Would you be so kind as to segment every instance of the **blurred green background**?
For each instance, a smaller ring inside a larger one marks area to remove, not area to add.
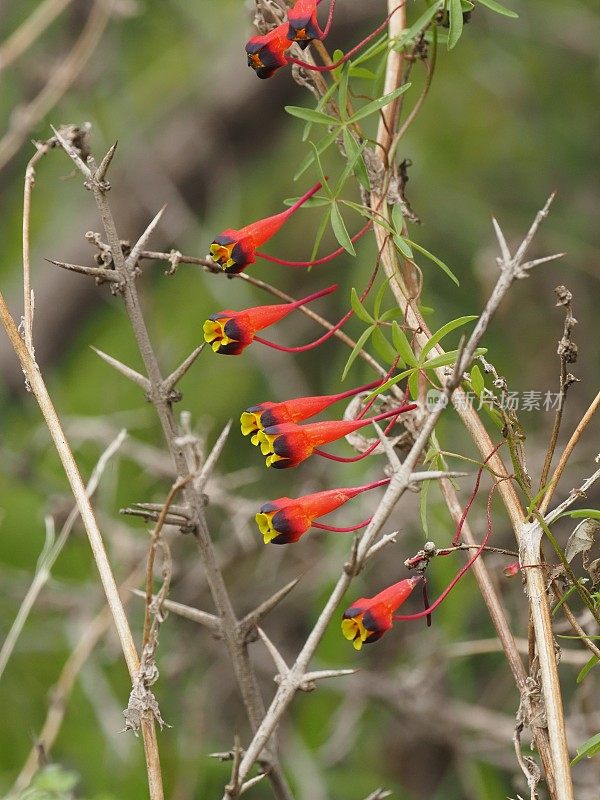
[[[553,287],[565,283],[573,293],[579,356],[560,441],[564,443],[598,389],[598,352],[598,17],[587,3],[570,0],[512,0],[520,19],[508,20],[477,6],[456,50],[440,49],[437,69],[426,105],[400,147],[400,157],[412,160],[407,196],[423,224],[410,235],[449,264],[462,281],[459,289],[426,260],[423,303],[433,308],[431,326],[481,309],[496,278],[492,213],[515,243],[552,190],[559,194],[534,246],[534,256],[561,251],[567,255],[515,285],[485,338],[489,358],[515,391],[557,391],[556,342],[562,334],[563,314],[554,307]],[[292,177],[308,146],[300,141],[303,124],[285,114],[283,104],[315,105],[283,69],[270,81],[258,81],[245,64],[243,48],[251,27],[249,10],[240,1],[117,0],[96,50],[68,89],[38,120],[22,112],[66,59],[94,3],[74,0],[30,49],[0,71],[0,283],[17,319],[21,312],[21,218],[24,169],[33,152],[30,140],[50,137],[49,124],[90,122],[96,157],[118,139],[109,196],[122,238],[134,240],[164,202],[168,208],[151,246],[203,256],[216,232],[274,213],[316,179],[315,171],[294,184]],[[316,656],[318,665],[362,668],[355,681],[336,681],[296,700],[280,732],[284,765],[301,800],[360,800],[381,785],[403,800],[494,800],[522,791],[510,740],[518,698],[500,653],[460,656],[458,646],[494,636],[473,580],[469,576],[440,610],[432,629],[409,623],[357,656],[332,625]],[[85,277],[56,270],[45,258],[92,264],[93,251],[82,235],[101,229],[95,208],[63,153],[53,152],[38,165],[31,224],[36,354],[85,476],[121,427],[130,437],[103,477],[95,502],[119,580],[144,558],[147,526],[117,513],[130,502],[163,500],[171,480],[155,415],[138,390],[91,352],[90,344],[139,369],[139,358],[120,300]],[[305,578],[265,627],[291,661],[331,588],[347,551],[348,539],[314,532],[294,548],[261,548],[251,517],[265,499],[378,479],[382,458],[345,466],[311,462],[290,473],[267,474],[235,425],[212,486],[209,520],[239,614],[299,573]],[[168,798],[219,798],[230,768],[206,756],[230,748],[235,730],[247,742],[248,730],[222,646],[196,625],[171,615],[161,631],[157,696],[169,727],[159,736]],[[0,679],[0,792],[9,791],[41,727],[54,683],[69,653],[103,600],[84,532],[76,525]],[[45,543],[44,517],[53,514],[58,530],[71,506],[62,471],[6,340],[0,343],[0,638],[9,631]],[[129,682],[112,633],[96,648],[74,689],[51,759],[80,776],[76,796],[91,798],[145,797],[141,744],[120,731]],[[183,382],[180,411],[190,412],[192,429],[210,446],[227,420],[257,401],[337,391],[347,351],[331,341],[320,350],[291,357],[254,346],[236,361],[204,352]],[[271,302],[255,288],[183,265],[168,278],[163,264],[145,262],[140,284],[147,321],[165,374],[200,342],[202,321],[217,309]],[[374,263],[375,247],[368,237],[357,245],[358,259],[343,257],[309,274],[259,261],[251,273],[299,297],[335,280],[341,285],[336,297],[314,306],[335,320],[347,309],[351,286],[363,287]],[[358,579],[352,597],[372,594],[402,576],[402,561],[423,543],[418,495],[406,495],[392,520],[404,537]],[[193,543],[171,532],[174,563],[173,598],[212,611]],[[578,659],[561,667],[573,747],[600,728],[593,706],[594,676],[575,691]],[[384,16],[384,3],[340,0],[331,42],[346,45]],[[297,259],[309,257],[320,210],[306,208],[278,234],[268,252]],[[553,416],[542,411],[522,413],[530,473],[538,477]],[[597,424],[579,447],[561,486],[561,497],[592,471],[599,440]],[[489,559],[519,637],[527,634],[520,580],[502,578],[502,559]],[[4,0],[0,6],[0,46],[38,6],[30,0]],[[428,497],[429,536],[445,543],[453,530],[436,488]],[[295,345],[319,335],[305,317],[293,316],[272,337]],[[476,456],[451,412],[439,430],[444,447]],[[578,800],[597,798],[598,767],[593,762],[577,766]],[[252,648],[267,699],[273,692],[272,667],[260,643]],[[374,498],[366,496],[338,516],[349,524],[368,514]],[[432,595],[445,586],[458,564],[439,562],[432,578]],[[511,546],[511,535],[498,505],[494,540]],[[345,383],[348,387],[373,379],[359,361]],[[139,636],[143,605],[132,599],[129,615]],[[475,531],[482,532],[484,501],[474,511]],[[259,799],[272,796],[266,783],[247,796]],[[357,338],[362,325],[354,320],[344,328]],[[465,499],[473,482],[471,476],[460,487]],[[424,4],[411,1],[410,16]]]

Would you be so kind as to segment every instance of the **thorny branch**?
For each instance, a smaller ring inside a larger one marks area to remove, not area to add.
[[[60,144],[85,178],[85,185],[92,193],[101,218],[114,269],[119,278],[119,288],[144,365],[149,386],[147,397],[155,408],[178,476],[181,480],[190,473],[185,446],[179,442],[181,433],[173,416],[171,389],[164,379],[143,317],[136,284],[137,272],[137,261],[160,218],[160,212],[131,250],[129,257],[125,257],[107,196],[109,186],[105,179],[106,165],[98,175],[98,166],[90,155],[85,163],[78,150],[55,131]],[[183,495],[189,510],[193,528],[193,533],[222,628],[224,638],[252,729],[258,728],[264,715],[264,705],[248,653],[246,641],[240,634],[238,621],[221,572],[219,568],[204,514],[205,498],[190,481],[184,488]],[[271,742],[260,757],[278,800],[290,800],[291,794],[275,755],[275,743]]]

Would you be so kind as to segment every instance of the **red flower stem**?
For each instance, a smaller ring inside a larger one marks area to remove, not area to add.
[[[494,493],[500,483],[504,480],[508,480],[510,478],[501,478],[494,483],[491,489],[488,497],[487,512],[487,529],[486,534],[481,544],[475,553],[461,570],[456,575],[449,585],[435,601],[423,611],[408,615],[394,615],[393,619],[397,621],[406,621],[419,619],[429,616],[443,601],[454,587],[471,567],[483,551],[490,537],[492,529],[491,512],[491,506]]]
[[[463,511],[454,536],[452,540],[452,546],[456,546],[460,538],[465,520],[474,501],[478,491],[484,467],[489,460],[497,451],[504,442],[500,442],[491,452],[484,461],[481,467],[479,468],[474,489]]]
[[[326,288],[318,291],[306,297],[296,301],[286,304],[290,309],[295,309],[299,307],[322,297],[330,294],[336,291],[338,287],[337,283]]]
[[[256,250],[254,255],[270,262],[292,267],[303,268],[307,268],[320,265],[331,261],[345,251],[345,248],[340,247],[328,255],[312,261],[290,261],[265,254]],[[370,219],[365,226],[356,234],[350,239],[353,244],[366,233],[372,225],[372,221]]]
[[[291,216],[297,210],[318,191],[322,188],[322,182],[318,182],[310,189],[291,206],[284,212],[287,216]]]
[[[346,527],[342,527],[330,526],[322,523],[312,522],[312,527],[322,530],[339,533],[347,533],[356,531],[367,526],[371,522],[372,516],[362,522],[355,525]]]
[[[325,72],[329,72],[336,69],[352,57],[374,38],[385,30],[390,19],[394,13],[404,6],[405,2],[402,2],[390,12],[382,24],[373,31],[364,39],[349,51],[339,60],[329,65],[320,66],[311,64],[295,58],[286,55],[288,63],[297,65],[310,71]]]
[[[279,351],[292,353],[303,352],[313,349],[326,341],[334,335],[346,322],[355,313],[351,308],[339,322],[318,339],[305,345],[292,347],[277,344],[261,337],[255,336],[254,339],[258,342]],[[360,296],[360,300],[363,301],[371,290],[380,265],[377,264],[371,275],[367,285]],[[314,299],[320,295],[318,294],[302,301],[296,301],[300,306],[309,300]],[[332,289],[323,291],[326,293]]]
[[[333,19],[333,15],[336,2],[336,0],[331,0],[329,11],[325,27],[322,32],[322,39],[325,39],[328,35],[330,31]],[[317,5],[319,4],[320,0],[318,0]]]
[[[392,364],[390,368],[379,384],[379,385],[383,385],[386,381],[390,379],[397,365],[400,358],[400,353],[398,355]],[[359,414],[357,418],[358,419],[362,418],[372,406],[377,398],[375,395],[364,407]],[[407,398],[407,394],[405,393],[404,402]]]
[[[335,456],[319,449],[315,449],[313,453],[325,458],[343,463],[355,463],[372,454],[379,445],[380,441],[376,441],[367,448],[364,452],[352,457],[345,457]],[[379,384],[380,386],[388,380],[396,366],[400,356],[398,356],[389,371]],[[361,419],[377,398],[373,398],[358,415],[357,419]],[[393,418],[383,431],[386,436],[396,423],[397,418]],[[405,401],[407,396],[407,392],[405,392]]]

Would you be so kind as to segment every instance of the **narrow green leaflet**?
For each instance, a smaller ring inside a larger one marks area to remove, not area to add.
[[[414,258],[413,253],[406,239],[401,236],[397,235],[393,237],[394,243],[399,251],[404,257],[412,260]]]
[[[415,369],[409,377],[408,382],[408,386],[411,397],[416,399],[419,395],[419,371]]]
[[[378,326],[373,332],[372,339],[373,345],[378,355],[387,363],[391,364],[397,359],[397,353]]]
[[[334,143],[338,135],[338,130],[336,129],[327,136],[325,137],[315,146],[318,153],[320,155]],[[303,175],[306,170],[311,166],[315,159],[315,153],[312,149],[303,160],[294,176],[294,180],[296,180]]]
[[[578,675],[576,680],[577,684],[580,684],[595,665],[596,666],[600,661],[597,656],[593,655],[590,659],[584,666]]]
[[[462,34],[463,28],[463,12],[461,2],[461,0],[449,0],[448,6],[450,27],[448,37],[448,41],[447,46],[449,51],[450,50],[455,47]]]
[[[417,361],[406,335],[395,320],[392,324],[392,340],[395,348],[405,363],[411,366],[417,366]]]
[[[448,334],[454,330],[465,325],[478,318],[476,315],[467,315],[448,322],[432,335],[421,351],[419,361],[423,363],[428,353]]]
[[[353,138],[347,129],[344,129],[344,134],[348,133],[349,136],[350,150],[347,150],[347,162],[334,191],[334,195],[338,197],[351,173],[354,171],[359,159],[362,159],[362,153],[366,145],[366,141],[359,145]],[[344,135],[344,142],[346,145],[346,138]]]
[[[348,91],[349,69],[347,66],[343,70],[339,83],[338,98],[338,104],[341,120],[344,121],[348,119],[347,109],[348,101]]]
[[[350,254],[354,256],[356,255],[355,250],[336,202],[333,202],[331,208],[331,223],[333,231],[339,244]]]
[[[360,109],[348,120],[353,123],[358,121],[376,112],[393,101],[410,88],[411,84],[407,83],[397,89],[373,101],[368,103]]]
[[[351,305],[354,312],[359,319],[368,324],[374,324],[375,320],[367,311],[363,305],[357,293],[355,288],[351,288]]]
[[[377,292],[374,300],[373,313],[376,318],[379,318],[380,311],[384,296],[387,289],[388,289],[390,278],[383,281]]]
[[[293,106],[285,106],[285,111],[292,116],[312,123],[339,126],[339,121],[337,118],[316,110],[303,107]]]
[[[576,757],[572,760],[571,765],[573,766],[585,757],[590,758],[600,752],[600,733],[597,733],[589,739],[578,748]]]
[[[312,208],[320,207],[329,206],[331,202],[328,198],[313,196],[304,202],[302,206],[304,208]],[[297,202],[300,198],[299,196],[297,197],[284,199],[283,204],[287,206],[290,206]]]
[[[566,515],[576,519],[581,518],[600,519],[600,510],[596,509],[579,509],[574,511],[568,512]]]
[[[458,354],[458,350],[452,350],[438,356],[436,356],[422,364],[420,366],[425,369],[437,368],[437,367],[449,365],[455,362]],[[477,348],[474,355],[482,355],[487,353],[487,348]]]
[[[480,368],[475,364],[471,369],[470,373],[471,379],[471,385],[475,393],[479,396],[485,391],[485,383]]]
[[[398,236],[402,236],[404,228],[404,217],[402,213],[402,209],[400,203],[395,203],[392,207],[392,221],[394,229]]]
[[[420,511],[420,517],[422,529],[426,540],[429,540],[429,534],[427,510],[427,500],[431,481],[427,480],[421,484],[419,509]]]
[[[348,129],[344,127],[342,132],[343,136],[344,148],[346,152],[349,162],[352,161],[355,176],[363,187],[370,192],[370,182],[367,170],[362,153],[366,144],[360,145]]]
[[[459,287],[460,283],[458,279],[446,264],[423,247],[408,238],[404,237],[405,241],[412,247],[425,256],[442,269],[451,280]]]
[[[318,228],[314,244],[311,255],[309,260],[313,261],[316,259],[318,251],[330,218],[330,209],[328,209],[322,218]]]
[[[369,338],[376,326],[372,325],[365,330],[359,338],[350,355],[344,367],[341,379],[343,382],[350,368]]]
[[[479,0],[480,4],[485,6],[491,10],[499,14],[512,18],[518,18],[518,14],[510,9],[507,8],[494,0]]]

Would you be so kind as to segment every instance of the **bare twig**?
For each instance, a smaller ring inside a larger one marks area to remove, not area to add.
[[[92,158],[87,159],[90,166],[83,163],[75,151],[59,139],[61,144],[86,179],[86,186],[92,191],[101,219],[114,266],[123,286],[121,294],[144,365],[150,387],[148,398],[156,409],[172,459],[179,477],[184,478],[190,472],[182,446],[178,444],[180,432],[173,416],[170,391],[165,391],[165,382],[146,325],[139,299],[136,283],[135,266],[125,258],[111,209],[106,196],[106,186],[93,178],[97,168]],[[204,515],[204,497],[191,482],[184,488],[184,496],[194,520],[193,533],[204,568],[208,583],[222,627],[223,635],[252,729],[257,730],[264,715],[264,705],[247,650],[247,643],[239,636],[238,621],[217,560]],[[278,800],[291,800],[291,794],[277,760],[274,748],[266,748],[261,756]]]
[[[100,531],[76,463],[36,362],[22,339],[6,305],[3,295],[0,292],[0,320],[7,334],[39,406],[61,461],[73,493],[90,542],[91,547],[117,631],[130,675],[133,682],[139,668],[139,661],[133,638],[117,588]],[[163,796],[159,756],[153,718],[144,717],[142,728],[151,800],[162,800]]]
[[[66,9],[73,0],[43,0],[24,22],[0,45],[0,72],[21,56],[47,29],[62,11]]]
[[[549,504],[567,463],[574,449],[591,420],[594,415],[600,406],[600,391],[591,403],[575,430],[564,449],[558,464],[549,483],[545,494],[540,504],[539,508],[540,514],[545,514]]]
[[[59,535],[53,543],[48,551],[44,553],[38,564],[34,578],[23,600],[13,623],[0,650],[0,680],[3,674],[17,641],[31,611],[43,587],[49,580],[53,566],[64,547],[75,523],[79,517],[79,510],[76,505],[68,515]],[[100,457],[91,475],[86,488],[87,497],[91,498],[98,487],[101,478],[111,458],[116,454],[127,436],[127,432],[123,430],[118,435],[105,450]]]
[[[563,336],[559,343],[557,354],[560,360],[560,381],[558,401],[554,422],[540,478],[540,491],[545,485],[550,469],[560,430],[565,402],[568,389],[577,379],[567,372],[567,365],[576,361],[577,357],[577,346],[572,340],[572,330],[577,321],[573,316],[571,303],[572,295],[565,286],[558,286],[555,290],[557,301],[556,305],[565,307],[565,316]]]
[[[10,128],[0,141],[0,171],[17,151],[29,133],[58,102],[81,73],[86,64],[100,42],[105,29],[111,17],[113,0],[96,0],[78,39],[67,56],[61,59],[45,85],[34,99],[24,107],[18,108],[13,113]]]

